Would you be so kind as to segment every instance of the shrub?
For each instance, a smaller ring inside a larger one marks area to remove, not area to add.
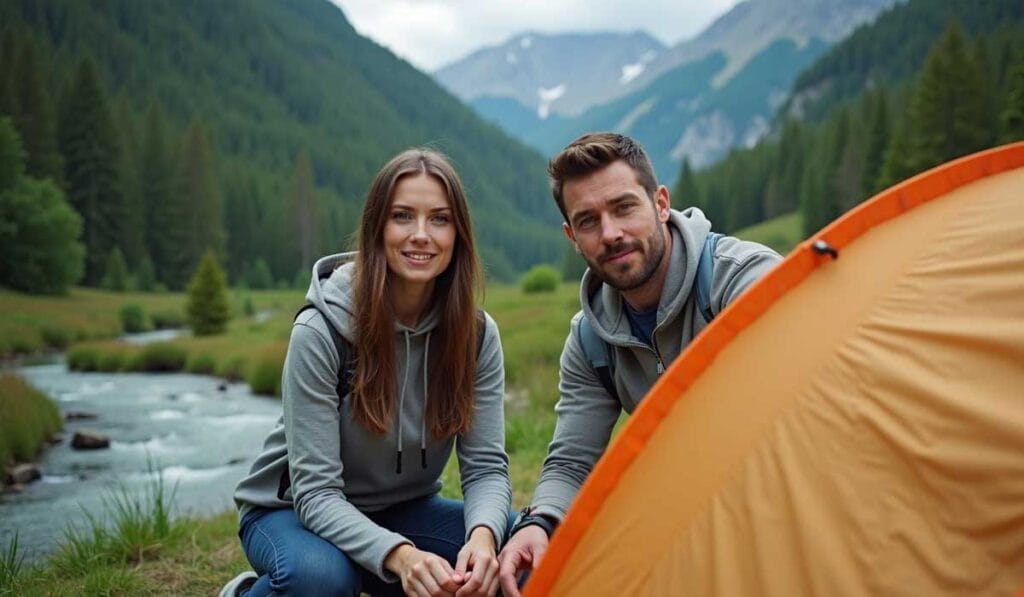
[[[255,315],[255,308],[251,296],[246,296],[244,300],[243,307],[243,312],[246,317],[251,317]]]
[[[100,352],[95,346],[81,345],[70,350],[67,355],[67,364],[69,369],[79,371],[93,371],[97,370],[100,357]]]
[[[184,327],[185,323],[185,315],[179,311],[174,310],[154,311],[150,318],[155,329],[174,329]]]
[[[10,350],[15,354],[23,355],[35,353],[42,348],[42,342],[40,338],[33,334],[24,334],[11,339]]]
[[[543,264],[532,267],[522,278],[520,284],[521,289],[525,293],[554,292],[558,287],[561,276],[557,269],[549,265]]]
[[[70,286],[80,278],[84,270],[85,250],[79,239],[82,229],[82,219],[68,203],[62,191],[51,181],[38,181],[23,175],[23,154],[21,142],[10,120],[0,118],[0,213],[0,284],[29,293],[54,294],[66,294]]]
[[[40,333],[43,341],[46,346],[58,350],[62,350],[68,347],[71,341],[71,333],[66,328],[49,326],[42,328]]]
[[[138,366],[138,370],[153,372],[175,372],[183,370],[187,356],[186,350],[181,346],[167,342],[157,342],[145,346],[140,353],[139,357],[140,361],[131,363],[134,368]]]
[[[221,363],[216,366],[215,374],[220,377],[230,381],[243,381],[246,377],[247,365],[245,357],[240,356],[236,356],[225,362]]]
[[[51,399],[20,377],[12,374],[0,374],[0,435],[0,470],[9,459],[26,462],[34,457],[47,439],[62,427],[62,420],[58,409]]]
[[[264,351],[252,366],[247,380],[251,390],[254,394],[275,396],[280,396],[280,384],[286,348],[286,345],[277,345]]]
[[[213,374],[215,370],[216,364],[214,357],[206,352],[202,354],[193,354],[188,357],[185,368],[189,373],[200,374]]]
[[[139,291],[147,292],[151,292],[155,290],[157,284],[155,271],[153,263],[148,255],[145,254],[138,266],[136,277],[136,286]]]
[[[107,290],[115,292],[124,292],[128,290],[129,284],[128,268],[123,254],[119,248],[115,247],[110,253],[106,262],[104,275],[101,281],[101,287]]]
[[[123,351],[115,349],[111,349],[100,354],[97,363],[97,370],[103,372],[115,372],[123,369],[126,361],[126,355]]]
[[[145,313],[142,306],[137,304],[132,303],[122,305],[119,312],[119,315],[123,331],[127,333],[136,333],[148,330]]]
[[[220,334],[226,331],[229,312],[225,275],[212,251],[208,251],[202,259],[198,268],[189,284],[187,311],[189,324],[195,336]]]

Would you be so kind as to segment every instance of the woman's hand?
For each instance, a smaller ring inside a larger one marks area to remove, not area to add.
[[[400,578],[405,595],[419,597],[452,597],[462,584],[462,577],[457,577],[455,572],[444,558],[435,554],[417,549],[410,544],[403,544],[391,551],[384,562],[385,568],[394,573]]]
[[[456,578],[464,583],[456,593],[456,597],[493,597],[496,593],[498,586],[498,563],[494,535],[488,527],[478,526],[471,533],[469,539],[458,555],[455,570]]]

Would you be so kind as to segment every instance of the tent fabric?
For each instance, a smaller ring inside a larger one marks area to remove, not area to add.
[[[526,595],[865,595],[1012,594],[1024,588],[1024,142],[966,157],[917,176],[872,198],[798,247],[780,265],[720,315],[659,380],[593,472],[526,587]],[[839,251],[837,260],[813,250],[818,239]]]

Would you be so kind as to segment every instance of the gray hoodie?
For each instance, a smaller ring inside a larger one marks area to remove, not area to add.
[[[372,522],[363,512],[375,512],[404,501],[438,493],[442,471],[454,447],[458,453],[467,533],[482,525],[490,529],[499,543],[504,534],[511,502],[507,455],[504,450],[503,390],[504,386],[503,356],[496,323],[487,315],[475,381],[475,402],[472,427],[466,434],[437,441],[425,426],[424,419],[428,375],[443,374],[426,369],[431,333],[440,322],[437,311],[426,314],[413,330],[396,322],[395,345],[399,395],[397,421],[383,436],[368,431],[353,419],[350,399],[339,400],[337,393],[339,358],[327,325],[331,325],[354,346],[352,278],[354,253],[322,257],[314,266],[307,300],[318,308],[302,311],[293,326],[282,378],[283,415],[267,439],[248,476],[241,481],[233,495],[243,517],[255,508],[293,508],[305,527],[335,545],[357,563],[390,583],[398,579],[383,567],[385,557],[395,546],[413,542]],[[290,474],[290,487],[279,498],[283,474]],[[396,455],[404,463],[399,474],[396,468]],[[425,450],[425,467],[420,461]]]
[[[581,311],[573,318],[560,360],[560,399],[556,406],[556,428],[532,503],[535,512],[562,520],[580,487],[607,446],[612,429],[622,410],[632,413],[660,375],[706,325],[696,301],[695,277],[698,260],[711,224],[698,208],[690,208],[682,212],[672,210],[668,225],[672,238],[670,265],[658,307],[652,347],[633,337],[620,292],[603,283],[588,270],[581,282]],[[762,245],[725,236],[717,242],[710,296],[711,311],[716,314],[782,259],[776,252]],[[579,343],[578,325],[584,314],[592,323],[593,330],[609,345],[618,400],[607,393]]]

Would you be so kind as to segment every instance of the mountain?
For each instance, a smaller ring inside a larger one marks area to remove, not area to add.
[[[723,52],[727,57],[726,65],[716,76],[715,85],[720,86],[741,71],[747,63],[778,40],[789,39],[801,47],[815,39],[831,44],[845,37],[857,26],[873,19],[880,12],[894,4],[899,0],[746,0],[737,4],[696,37],[679,43],[657,57],[645,72],[630,84],[629,92],[641,89],[663,74],[679,66],[702,58],[715,52]]]
[[[751,148],[731,151],[724,159],[698,172],[684,168],[671,197],[682,205],[699,205],[719,230],[732,231],[784,214],[799,214],[805,236],[812,233],[872,195],[933,166],[988,147],[1024,139],[1024,5],[1018,0],[989,0],[967,3],[957,0],[909,0],[881,14],[872,24],[865,24],[835,46],[797,77],[793,93],[772,132]]]
[[[731,147],[752,145],[768,131],[771,118],[785,99],[796,76],[836,41],[898,0],[747,0],[736,5],[696,37],[659,53],[629,83],[608,88],[617,96],[579,115],[556,114],[546,119],[533,118],[509,102],[499,102],[496,97],[471,103],[478,112],[545,154],[551,155],[579,134],[590,130],[614,130],[637,137],[647,147],[660,177],[670,185],[675,179],[685,158],[695,167],[705,166],[722,157]]]
[[[862,26],[835,46],[794,82],[792,93],[784,108],[789,115],[802,118],[819,119],[835,104],[863,92],[867,88],[882,84],[889,85],[906,80],[923,66],[930,46],[952,19],[960,22],[968,34],[989,33],[1006,24],[1024,21],[1024,3],[1004,0],[981,0],[973,2],[959,2],[947,0],[911,0],[884,13],[870,26]]]
[[[533,33],[516,35],[502,44],[481,49],[464,58],[437,70],[433,75],[441,84],[467,103],[484,102],[500,98],[510,98],[533,111],[541,121],[553,113],[566,116],[574,116],[593,106],[620,95],[619,90],[641,75],[648,64],[665,50],[665,46],[646,33],[638,31],[631,33],[600,33],[552,35]]]
[[[409,146],[430,145],[449,153],[468,190],[481,248],[491,274],[508,277],[538,262],[559,262],[565,246],[557,227],[559,219],[548,191],[543,158],[477,116],[428,76],[373,42],[359,35],[336,6],[325,0],[152,0],[142,3],[131,0],[32,0],[0,3],[0,28],[5,48],[34,48],[49,105],[61,106],[86,56],[90,57],[108,101],[130,171],[135,171],[151,107],[162,107],[169,141],[178,140],[192,121],[210,140],[216,195],[223,197],[223,227],[226,234],[226,259],[233,278],[260,259],[269,265],[275,280],[293,281],[296,272],[309,271],[297,256],[298,239],[292,225],[295,207],[289,198],[302,172],[312,171],[317,206],[313,226],[321,232],[320,252],[343,249],[354,229],[370,178],[390,156]],[[20,86],[23,78],[3,76],[0,85]],[[308,167],[298,168],[302,152],[308,154]],[[182,158],[166,168],[177,171]]]

